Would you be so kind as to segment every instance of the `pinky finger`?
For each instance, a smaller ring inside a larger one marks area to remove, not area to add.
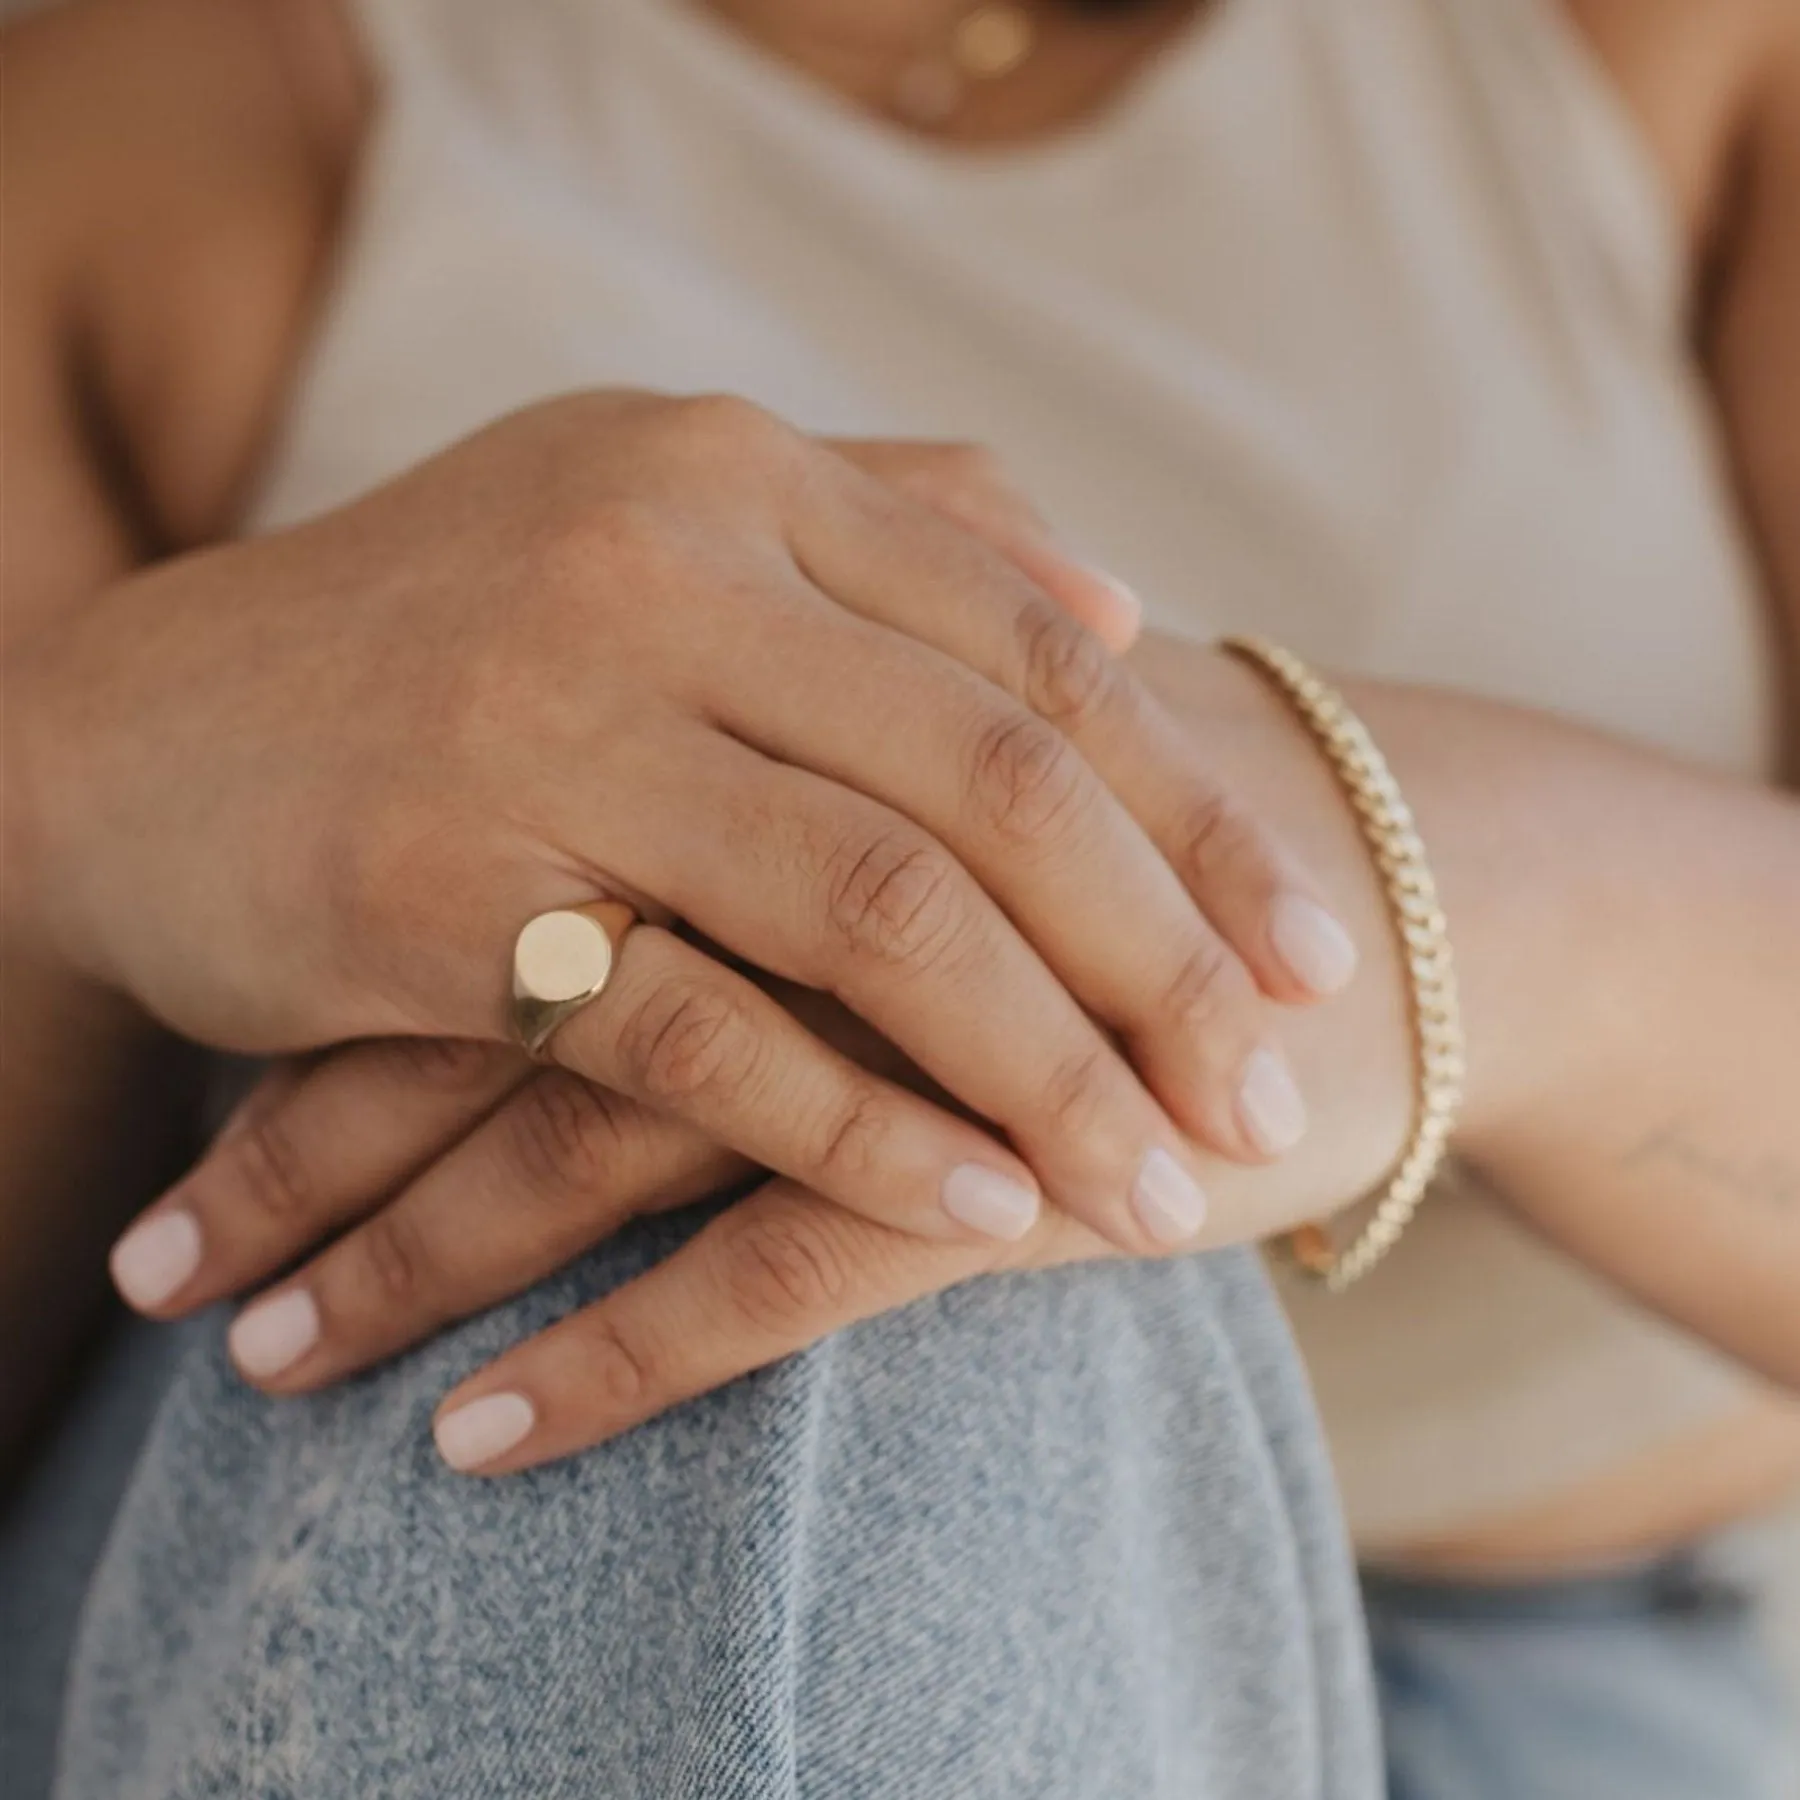
[[[439,1407],[432,1429],[441,1456],[455,1470],[492,1476],[511,1473],[603,1443],[677,1405],[808,1346],[836,1330],[1020,1258],[1020,1248],[934,1242],[870,1221],[789,1182],[776,1180],[721,1214],[661,1265],[505,1354],[453,1391]]]
[[[532,1071],[521,1053],[489,1043],[407,1038],[355,1043],[315,1060],[280,1065],[257,1084],[195,1166],[135,1222],[114,1247],[109,1261],[115,1285],[126,1302],[147,1316],[172,1319],[264,1280],[285,1264],[377,1206],[422,1166],[451,1147]]]

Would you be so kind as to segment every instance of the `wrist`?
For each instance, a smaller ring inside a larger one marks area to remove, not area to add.
[[[1468,1058],[1465,1102],[1454,1148],[1477,1161],[1535,1131],[1549,1098],[1578,1091],[1592,1058],[1610,1043],[1621,985],[1611,973],[1626,953],[1616,924],[1626,913],[1604,860],[1569,855],[1567,817],[1586,792],[1571,776],[1562,729],[1523,733],[1515,710],[1460,696],[1352,679],[1338,685],[1377,743],[1413,813],[1439,886],[1460,979]],[[1151,638],[1136,659],[1146,677],[1184,721],[1210,768],[1276,829],[1308,866],[1358,942],[1363,968],[1350,993],[1324,1006],[1283,1016],[1281,1025],[1315,1114],[1315,1138],[1328,1136],[1337,1098],[1353,1096],[1370,1117],[1340,1124],[1345,1152],[1355,1140],[1357,1173],[1381,1180],[1405,1143],[1418,1090],[1410,1001],[1392,910],[1348,798],[1303,724],[1270,684],[1232,657],[1166,638]],[[1586,825],[1596,845],[1603,841],[1597,818]]]
[[[132,660],[135,647],[121,642],[119,610],[108,592],[7,653],[4,664],[3,750],[0,754],[0,893],[7,955],[92,988],[118,991],[142,1006],[119,953],[121,935],[142,897],[146,874],[132,859],[154,841],[147,789],[131,780],[142,772],[158,737],[156,723],[137,716],[130,684],[115,678]]]
[[[1307,868],[1321,896],[1357,942],[1359,971],[1348,989],[1321,1005],[1273,1008],[1269,1020],[1306,1096],[1311,1125],[1301,1144],[1273,1166],[1210,1171],[1209,1184],[1222,1219],[1232,1215],[1231,1238],[1266,1236],[1361,1200],[1391,1177],[1412,1129],[1416,1086],[1407,990],[1395,930],[1375,862],[1338,777],[1292,706],[1263,678],[1238,659],[1215,650],[1165,639],[1151,641],[1137,661],[1146,678],[1179,719],[1208,772],[1270,828]]]
[[[1558,727],[1522,733],[1517,711],[1469,696],[1352,680],[1344,691],[1379,744],[1416,819],[1437,879],[1457,964],[1467,1043],[1467,1081],[1455,1149],[1465,1158],[1482,1163],[1542,1117],[1547,1100],[1576,1091],[1596,1055],[1605,1057],[1613,1019],[1610,1000],[1631,910],[1628,896],[1614,891],[1604,857],[1571,854],[1568,837],[1579,837],[1583,795]],[[1594,816],[1590,841],[1597,849],[1604,841],[1603,814]]]
[[[59,902],[55,871],[61,860],[55,846],[57,835],[55,706],[48,701],[49,659],[36,645],[29,651],[10,651],[0,674],[5,690],[0,709],[0,918],[5,922],[0,932],[7,955],[49,969],[65,967],[70,974],[83,973],[68,944],[71,911],[66,896]]]

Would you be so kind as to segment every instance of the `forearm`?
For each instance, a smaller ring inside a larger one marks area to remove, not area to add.
[[[58,1385],[95,1316],[105,1287],[104,1248],[125,1217],[166,1179],[192,1110],[187,1103],[193,1068],[187,1053],[119,997],[74,981],[64,973],[0,950],[0,980],[6,999],[0,1017],[0,1363],[9,1373],[0,1390],[0,1474],[7,1466]]]
[[[0,1473],[59,1382],[79,1341],[92,1325],[104,1282],[103,1246],[123,1211],[146,1195],[166,1168],[170,1043],[135,1006],[71,970],[55,942],[58,901],[39,907],[41,833],[34,827],[27,720],[36,708],[27,650],[33,637],[87,608],[145,555],[91,455],[55,349],[61,334],[47,301],[52,271],[36,266],[34,235],[43,218],[14,188],[46,163],[11,153],[6,160],[7,282],[0,300],[0,500],[8,524],[0,539],[0,1367]]]
[[[1800,804],[1774,792],[1711,778],[1544,718],[1443,693],[1350,682],[1346,690],[1384,748],[1422,824],[1452,921],[1471,1043],[1470,1105],[1459,1146],[1548,1238],[1656,1308],[1778,1379],[1800,1384]],[[1289,1016],[1284,1027],[1316,1110],[1313,1139],[1284,1174],[1219,1172],[1215,1188],[1228,1204],[1240,1186],[1266,1203],[1271,1181],[1304,1186],[1329,1203],[1348,1199],[1346,1175],[1366,1176],[1373,1146],[1396,1141],[1391,1117],[1374,1129],[1356,1116],[1378,1095],[1391,1095],[1408,1051],[1395,946],[1371,872],[1310,739],[1257,678],[1220,659],[1161,642],[1146,647],[1147,666],[1191,722],[1201,751],[1315,863],[1360,931],[1368,963],[1356,993],[1331,1008]]]
[[[19,656],[10,654],[0,670],[5,729],[0,755],[0,1161],[0,1359],[13,1374],[0,1390],[0,1477],[55,1394],[98,1313],[105,1290],[105,1247],[124,1219],[172,1173],[172,1159],[192,1117],[193,1056],[127,997],[86,977],[62,956],[44,910],[30,898],[40,889],[39,834],[32,829],[25,717],[31,710],[30,677]]]
[[[120,1224],[171,1172],[171,1157],[191,1112],[182,1093],[192,1074],[189,1055],[130,999],[84,976],[60,953],[48,908],[38,905],[40,836],[33,826],[26,717],[33,711],[30,674],[15,646],[8,646],[0,671],[0,1031],[0,1362],[10,1373],[0,1390],[0,1482],[55,1394],[98,1315],[105,1288],[105,1247]]]
[[[54,1396],[96,1319],[106,1291],[105,1249],[125,1219],[171,1177],[183,1148],[191,1148],[199,1073],[199,1058],[130,998],[74,967],[60,944],[59,915],[66,913],[43,866],[47,833],[38,828],[31,720],[43,713],[28,644],[13,643],[0,661],[0,1364],[11,1373],[0,1389],[0,1479]],[[91,604],[90,595],[71,592],[60,603],[67,614]],[[110,573],[96,554],[92,574]]]

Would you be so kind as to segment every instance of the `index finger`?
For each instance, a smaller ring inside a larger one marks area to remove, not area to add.
[[[982,1273],[1025,1260],[1018,1246],[934,1243],[849,1212],[791,1182],[775,1181],[725,1211],[657,1267],[513,1349],[452,1391],[437,1409],[432,1430],[440,1453],[455,1470],[486,1475],[509,1474],[601,1443],[677,1405],[816,1342],[832,1332]]]
[[[794,523],[794,550],[802,567],[832,598],[865,617],[919,639],[967,666],[1064,733],[1170,863],[1240,966],[1270,998],[1292,1004],[1340,992],[1354,968],[1354,949],[1305,867],[1195,767],[1190,746],[1129,670],[1106,656],[1067,608],[1052,604],[1031,565],[886,484],[845,469],[836,506],[804,508]]]
[[[1057,542],[1047,521],[1007,474],[1000,460],[981,445],[965,442],[827,439],[828,447],[863,471],[921,501],[968,528],[1019,567],[1037,585],[1116,654],[1124,654],[1137,639],[1143,620],[1142,603],[1126,583],[1078,559]]]

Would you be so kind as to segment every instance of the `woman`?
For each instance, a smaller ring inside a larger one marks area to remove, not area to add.
[[[621,1],[446,15],[370,6],[375,132],[354,78],[356,39],[272,8],[272,40],[234,15],[85,6],[40,31],[22,349],[50,564],[39,591],[79,598],[9,667],[11,711],[54,802],[11,914],[58,957],[198,1034],[244,1048],[395,1032],[492,1036],[499,995],[477,989],[496,942],[560,892],[502,899],[507,856],[455,820],[510,735],[557,751],[531,830],[579,765],[587,722],[540,703],[547,670],[582,664],[566,615],[598,568],[680,621],[681,649],[770,692],[768,657],[745,637],[693,638],[695,592],[727,590],[767,608],[771,509],[824,591],[1007,687],[1023,590],[992,556],[743,411],[606,401],[523,415],[362,506],[103,594],[130,553],[75,400],[98,392],[165,537],[325,513],[510,405],[581,384],[744,391],[814,430],[965,432],[997,441],[1049,507],[1191,631],[1251,621],[1345,667],[1477,683],[1750,775],[1768,764],[1776,661],[1680,357],[1675,264],[1654,239],[1656,200],[1569,21],[1538,9],[1398,5],[1044,14],[1029,55],[990,80],[941,8],[867,9],[852,40],[801,6],[727,8],[756,39],[935,147],[864,121],[703,14]],[[1229,1259],[1040,1275],[958,1290],[490,1500],[419,1463],[422,1411],[458,1375],[677,1241],[649,1227],[395,1370],[271,1416],[232,1387],[216,1344],[195,1352],[163,1412],[93,1601],[69,1719],[67,1790],[580,1791],[583,1764],[652,1792],[1367,1792],[1352,1628],[1263,1294]],[[1179,860],[1176,820],[1213,817],[1195,767],[1293,842],[1357,932],[1365,978],[1333,1007],[1266,1016],[1240,976],[1207,1031],[1171,1030],[1151,1002],[1183,971],[1228,963],[1097,798],[1070,853],[1023,881],[921,782],[945,745],[904,739],[903,768],[798,733],[798,703],[756,716],[751,740],[898,806],[950,841],[1065,985],[1125,1036],[1145,1086],[1085,1048],[1079,1021],[983,911],[1006,1002],[957,1009],[955,983],[884,992],[716,901],[798,802],[624,884],[807,985],[832,986],[1011,1138],[1023,1158],[887,1091],[878,1141],[907,1155],[808,1160],[792,1134],[844,1067],[814,1056],[807,1104],[696,1115],[690,1068],[616,1007],[566,1050],[579,1071],[676,1109],[686,1127],[461,1057],[443,1077],[356,1049],[294,1094],[274,1093],[119,1262],[160,1313],[267,1274],[430,1164],[434,1172],[244,1320],[240,1363],[276,1391],[323,1382],[516,1289],[657,1194],[703,1193],[739,1167],[711,1139],[830,1191],[760,1190],[642,1282],[476,1375],[439,1414],[457,1460],[508,1472],[617,1430],[846,1320],[1008,1263],[1276,1230],[1375,1184],[1405,1132],[1408,1051],[1379,897],[1352,829],[1293,717],[1244,670],[1154,639],[1142,654],[1200,753],[1193,762],[1136,703],[1059,710],[1147,838]],[[1791,1248],[1780,1214],[1695,1216],[1721,1168],[1780,1180],[1792,809],[1760,790],[1430,689],[1355,688],[1440,861],[1468,984],[1476,1059],[1460,1148],[1533,1223],[1622,1284],[1780,1380],[1793,1379]],[[1793,587],[1792,19],[1763,5],[1687,20],[1582,9],[1618,80],[1638,100],[1694,253],[1717,253],[1714,353],[1744,491],[1779,596]],[[1278,955],[1276,899],[1315,896],[1255,839],[1193,884],[1273,997],[1333,986],[1329,926]],[[952,504],[1097,622],[1120,623],[1005,501]],[[1644,710],[1582,677],[1628,588],[1644,631]],[[608,690],[609,720],[674,664],[630,630],[646,609],[584,611],[629,685]],[[535,705],[471,711],[453,675],[531,644]],[[859,686],[854,659],[811,664],[864,722],[902,733],[894,661]],[[473,1243],[496,1192],[540,1192],[552,1219]],[[311,280],[341,250],[322,330],[292,385]],[[1094,1097],[1034,1111],[1058,1069],[1106,1073]],[[946,1172],[977,1165],[1006,1184],[950,1209]],[[257,1211],[247,1157],[296,1146]],[[456,1400],[519,1400],[459,1439]],[[1291,1150],[1299,1116],[1276,1050],[1299,1067],[1313,1129]],[[1277,297],[1332,287],[1284,326]]]

